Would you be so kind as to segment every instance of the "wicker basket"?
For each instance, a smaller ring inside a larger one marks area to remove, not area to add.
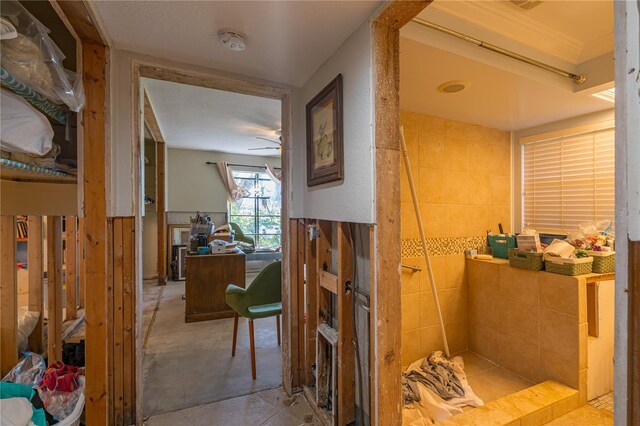
[[[511,267],[513,267],[531,270],[538,271],[542,270],[544,266],[543,253],[521,251],[517,249],[509,249],[509,263]]]
[[[574,259],[573,257],[569,259],[557,257],[545,256],[545,270],[548,272],[573,276],[578,275],[587,274],[592,273],[593,257],[587,257]]]
[[[589,251],[588,254],[594,258],[592,272],[605,274],[615,272],[615,252],[611,252]]]

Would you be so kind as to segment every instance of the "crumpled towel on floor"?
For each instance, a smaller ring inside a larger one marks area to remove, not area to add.
[[[463,412],[462,407],[466,406],[477,407],[485,404],[483,401],[475,395],[468,382],[464,370],[464,360],[459,356],[449,360],[444,357],[440,351],[436,351],[429,357],[450,367],[464,390],[464,396],[445,400],[436,393],[422,384],[418,384],[420,400],[405,405],[403,411],[403,426],[415,426],[428,425],[432,424],[436,421],[444,420],[452,416]],[[407,372],[413,370],[419,371],[422,364],[428,360],[424,358],[416,361],[409,366],[405,371]]]
[[[403,395],[404,404],[408,404],[412,402],[420,402],[421,400],[418,383],[425,386],[442,398],[447,400],[464,397],[465,393],[459,380],[450,365],[451,363],[441,355],[441,352],[433,352],[430,356],[426,358],[420,366],[420,370],[409,370],[403,373],[402,377]]]

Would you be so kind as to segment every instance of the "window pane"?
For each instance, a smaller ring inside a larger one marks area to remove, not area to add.
[[[281,222],[279,216],[275,216],[271,217],[259,217],[259,234],[281,234]]]
[[[234,216],[230,216],[230,221],[237,224],[240,228],[245,234],[251,234],[255,233],[254,229],[255,225],[255,217],[251,216]]]
[[[259,238],[259,247],[262,248],[274,248],[281,247],[281,236],[279,235],[260,235]]]
[[[230,215],[255,215],[255,202],[254,198],[242,198],[230,203],[231,207]]]

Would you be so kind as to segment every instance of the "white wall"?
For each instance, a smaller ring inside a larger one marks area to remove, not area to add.
[[[299,195],[294,199],[292,215],[320,219],[366,223],[375,223],[374,208],[374,194],[375,186],[373,140],[372,52],[370,23],[367,19],[312,76],[303,87],[295,105],[293,125],[294,142],[292,146],[292,192]],[[344,163],[344,181],[307,188],[306,183],[306,148],[305,105],[330,82],[338,75],[342,73],[343,85]]]
[[[614,109],[593,113],[545,124],[513,132],[512,143],[512,159],[513,179],[512,192],[513,208],[513,217],[512,224],[513,232],[520,232],[522,227],[522,151],[519,139],[524,137],[551,132],[559,130],[572,128],[614,120]]]
[[[215,162],[224,161],[237,164],[262,166],[266,163],[274,167],[280,167],[280,158],[230,154],[206,151],[168,148],[167,161],[168,168],[167,177],[168,196],[167,201],[167,210],[171,212],[194,212],[198,211],[210,213],[227,212],[227,202],[226,191],[219,173],[215,165],[207,165],[206,161]]]

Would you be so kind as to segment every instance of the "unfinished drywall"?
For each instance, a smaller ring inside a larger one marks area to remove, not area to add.
[[[468,336],[474,332],[478,324],[467,320],[467,311],[472,311],[474,307],[467,304],[468,289],[464,249],[482,249],[486,244],[486,230],[498,233],[498,223],[502,224],[506,232],[510,232],[510,132],[401,110],[401,118],[425,234],[429,245],[429,253],[450,350],[453,354],[467,349]],[[401,192],[402,264],[421,267],[421,272],[402,268],[402,360],[404,367],[436,350],[443,350],[440,328],[431,286],[420,241],[420,235],[405,166],[401,164]]]
[[[302,88],[295,107],[293,124],[294,140],[292,147],[292,190],[294,194],[302,194],[302,198],[298,196],[294,199],[292,212],[308,218],[365,223],[374,223],[374,181],[373,139],[372,64],[370,23],[367,19],[313,75]],[[306,104],[338,75],[342,73],[343,87],[343,100],[344,180],[308,188],[306,184],[306,143],[305,110]]]
[[[173,212],[193,212],[198,211],[212,213],[227,212],[227,196],[225,188],[219,173],[215,165],[207,165],[206,162],[218,162],[222,161],[235,164],[262,166],[268,164],[274,167],[280,167],[280,158],[231,154],[194,150],[177,149],[169,148],[167,160],[168,167],[167,176],[168,197],[167,201],[168,211]]]

